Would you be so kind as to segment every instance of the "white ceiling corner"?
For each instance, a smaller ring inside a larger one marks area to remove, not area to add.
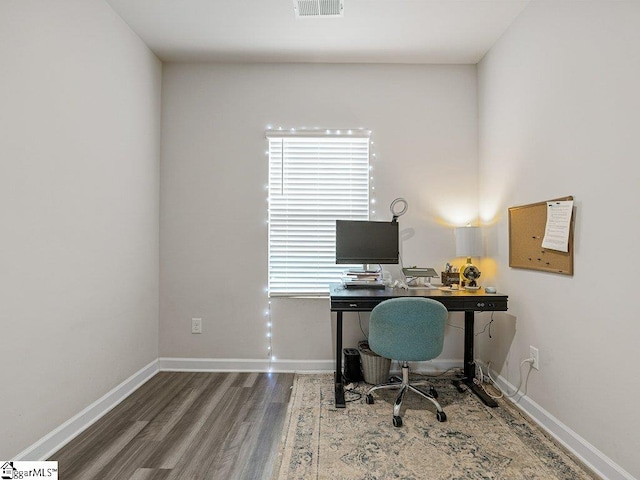
[[[308,62],[353,63],[476,64],[524,9],[530,0],[344,0],[344,11],[341,17],[311,18],[297,18],[292,0],[105,0],[162,61],[245,62]]]

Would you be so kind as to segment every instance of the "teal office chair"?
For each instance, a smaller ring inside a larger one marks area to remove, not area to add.
[[[382,357],[400,361],[402,365],[402,377],[393,376],[388,383],[381,384],[371,387],[365,397],[366,404],[374,404],[372,392],[382,389],[400,389],[393,408],[393,425],[397,427],[403,426],[400,411],[405,394],[410,390],[431,401],[437,409],[436,417],[439,422],[446,422],[446,415],[437,400],[437,390],[426,381],[409,382],[409,362],[430,360],[440,355],[443,348],[445,325],[448,313],[442,304],[432,299],[405,297],[386,300],[375,306],[370,315],[368,344],[371,350]],[[415,387],[424,386],[430,387],[428,393]]]

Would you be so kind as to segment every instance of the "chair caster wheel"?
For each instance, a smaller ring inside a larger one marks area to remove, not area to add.
[[[435,387],[431,386],[429,390],[429,394],[435,399],[439,398],[438,397],[438,393]]]
[[[370,404],[368,405],[374,404],[374,399],[372,395],[373,394],[368,394],[365,396],[365,400],[366,404]]]
[[[436,419],[440,422],[445,422],[447,419],[446,415],[444,411],[440,412],[437,412],[436,415]]]
[[[394,427],[401,427],[402,425],[402,418],[399,416],[393,416],[393,423]]]

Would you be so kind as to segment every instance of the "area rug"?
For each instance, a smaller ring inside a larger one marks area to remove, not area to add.
[[[560,479],[569,480],[592,480],[596,478],[586,471],[507,401],[499,400],[499,408],[488,408],[471,392],[460,393],[451,383],[450,376],[431,379],[439,394],[438,399],[447,415],[447,422],[437,422],[433,405],[413,394],[406,395],[402,410],[403,426],[398,428],[392,425],[392,407],[396,391],[377,391],[374,405],[367,405],[362,394],[369,385],[361,384],[355,393],[347,393],[347,409],[335,409],[332,374],[298,374],[295,379],[274,477],[279,480],[341,479],[374,480],[396,479],[413,480],[503,479],[514,480]]]

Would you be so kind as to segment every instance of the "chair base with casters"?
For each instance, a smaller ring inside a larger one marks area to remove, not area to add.
[[[405,394],[409,391],[413,392],[432,402],[436,408],[436,419],[440,422],[445,422],[447,418],[445,413],[437,400],[438,394],[435,388],[427,381],[422,380],[409,382],[409,369],[408,362],[403,362],[402,367],[402,377],[392,376],[391,380],[397,380],[371,387],[366,394],[365,398],[366,404],[374,404],[374,399],[372,393],[377,390],[388,389],[398,389],[400,390],[394,403],[393,412],[393,425],[396,427],[402,427],[402,420],[400,412]],[[415,387],[425,386],[429,388],[429,394]]]

